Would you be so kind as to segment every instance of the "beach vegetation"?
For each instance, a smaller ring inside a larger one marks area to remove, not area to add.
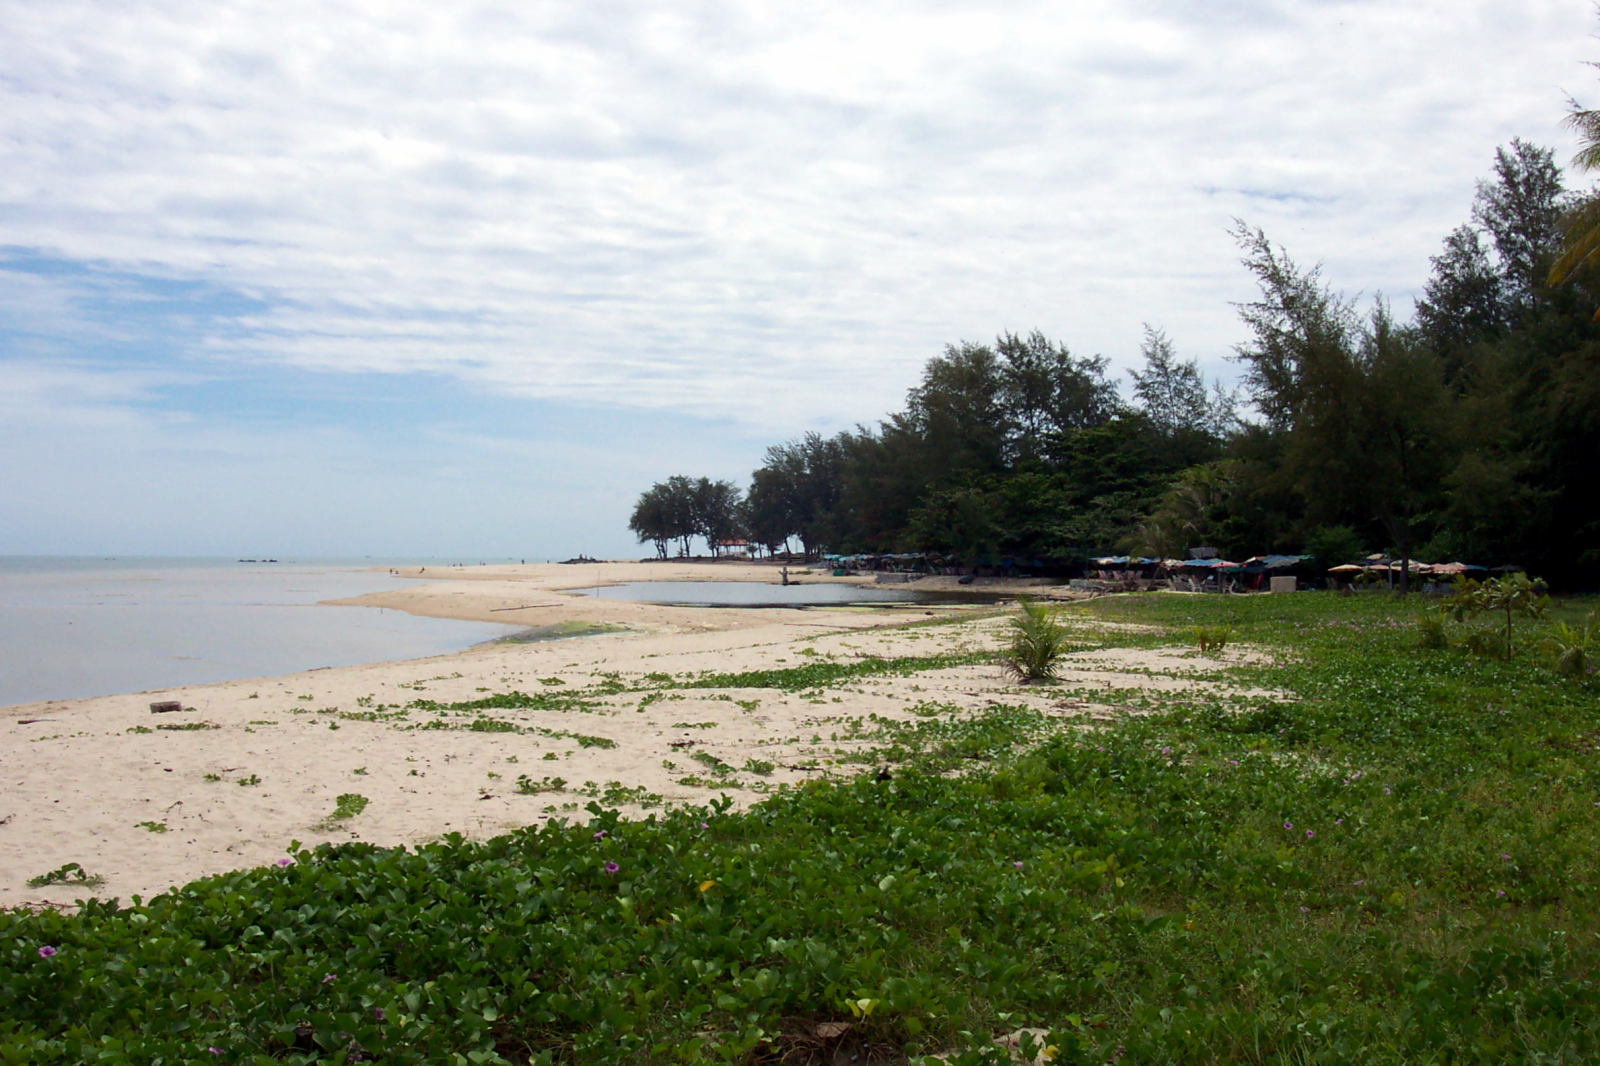
[[[1033,600],[1025,599],[1020,602],[1018,612],[1008,620],[1008,640],[999,658],[1006,671],[1021,682],[1051,681],[1056,680],[1060,658],[1074,649],[1070,630],[1063,624],[1058,607]]]
[[[1591,611],[1582,623],[1572,624],[1560,619],[1554,623],[1549,634],[1544,639],[1544,645],[1550,655],[1553,668],[1561,676],[1577,679],[1590,677],[1600,669],[1600,616]]]
[[[1158,1062],[1579,1062],[1600,1059],[1600,806],[1600,707],[1592,679],[1559,676],[1540,655],[1477,659],[1463,647],[1417,654],[1414,606],[1391,597],[1110,597],[1065,609],[1061,620],[1099,648],[1184,648],[1196,627],[1219,627],[1260,655],[1183,667],[1208,683],[1174,688],[1011,690],[1010,702],[973,707],[930,697],[904,714],[854,713],[833,732],[859,774],[807,781],[735,810],[736,772],[759,777],[768,760],[707,755],[681,782],[707,801],[673,808],[634,785],[519,776],[517,793],[552,793],[553,820],[480,842],[455,833],[408,849],[351,841],[293,849],[281,865],[221,874],[139,901],[86,900],[80,908],[0,911],[0,1062],[265,1062],[739,1064],[834,1061],[1009,1063],[1012,1045],[1054,1048],[1053,1063]],[[1595,601],[1553,601],[1546,619],[1516,617],[1518,646],[1543,647],[1586,626]],[[1140,712],[1081,724],[1053,706],[1077,698]],[[844,673],[794,689],[837,696],[862,674]],[[89,874],[69,862],[47,884],[88,890]],[[622,818],[616,807],[651,806],[647,817]]]
[[[43,887],[61,885],[70,885],[88,888],[97,888],[104,884],[104,876],[89,873],[82,865],[76,862],[69,862],[48,872],[27,879],[26,884],[31,887]]]
[[[1221,656],[1232,636],[1232,632],[1227,625],[1198,625],[1190,627],[1190,636],[1199,653],[1204,656]]]
[[[258,774],[253,773],[243,777],[238,778],[235,783],[242,787],[252,787],[260,785],[262,780]]]
[[[518,776],[516,789],[519,794],[536,794],[561,791],[565,789],[567,782],[564,778],[553,776],[548,776],[538,779],[532,779],[529,775],[523,774]]]
[[[887,658],[870,656],[848,661],[822,660],[810,662],[802,666],[728,673],[709,672],[679,683],[679,687],[725,689],[768,688],[794,692],[816,689],[852,679],[882,675],[905,676],[921,672],[995,661],[993,652],[973,652],[969,653]]]
[[[336,827],[342,822],[352,819],[364,811],[371,801],[361,794],[347,793],[336,797],[334,811],[312,826],[315,831],[326,832]]]
[[[1459,579],[1453,593],[1441,607],[1457,622],[1470,622],[1483,615],[1498,616],[1497,628],[1468,631],[1464,641],[1477,655],[1509,659],[1515,655],[1514,625],[1517,618],[1528,620],[1542,619],[1547,615],[1549,603],[1544,582],[1521,573],[1511,573],[1499,578],[1485,580]]]
[[[147,820],[136,823],[136,827],[144,829],[149,832],[154,833],[166,833],[170,829],[164,821]]]
[[[1587,902],[1600,869],[1599,779],[1591,764],[1600,708],[1532,657],[1476,662],[1466,653],[1416,656],[1409,610],[1398,604],[1311,596],[1217,601],[1095,603],[1084,618],[1155,625],[1173,642],[1195,625],[1227,625],[1243,642],[1286,653],[1226,671],[1276,698],[1179,695],[1148,713],[1083,732],[1024,705],[978,711],[931,703],[906,723],[862,717],[880,774],[805,784],[738,813],[723,798],[629,822],[604,804],[624,800],[625,785],[601,785],[583,823],[558,821],[481,842],[454,836],[406,850],[353,842],[294,850],[290,864],[212,877],[135,905],[96,903],[72,913],[11,911],[0,916],[0,977],[9,1007],[0,1035],[5,1061],[90,1062],[112,1041],[133,1061],[194,1060],[214,1046],[238,1060],[751,1063],[869,1048],[896,1061],[1009,1062],[1002,1040],[1054,1048],[1053,1062],[1156,1061],[1584,1061],[1600,1053],[1600,1030],[1581,1022],[1600,1007],[1600,920]],[[1274,709],[1262,729],[1238,725]]]

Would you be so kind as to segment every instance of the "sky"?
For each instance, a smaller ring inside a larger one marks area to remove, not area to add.
[[[1576,0],[1256,0],[807,2],[544,0],[526,5],[349,0],[0,0],[0,554],[347,555],[559,558],[645,555],[625,526],[639,492],[674,473],[746,482],[770,444],[883,419],[947,344],[1039,330],[1081,356],[1104,355],[1126,390],[1146,322],[1221,381],[1237,377],[1238,304],[1255,294],[1229,230],[1242,219],[1349,294],[1385,295],[1406,318],[1447,233],[1465,221],[1497,147],[1519,136],[1570,157],[1577,144],[1561,124],[1570,99],[1600,101],[1600,13]]]

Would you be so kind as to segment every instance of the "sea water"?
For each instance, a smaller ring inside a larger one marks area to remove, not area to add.
[[[514,632],[511,626],[420,617],[381,608],[319,605],[319,601],[350,597],[410,582],[390,574],[381,560],[242,562],[221,559],[0,557],[0,705],[148,690],[448,653]],[[404,560],[437,566],[441,560]]]

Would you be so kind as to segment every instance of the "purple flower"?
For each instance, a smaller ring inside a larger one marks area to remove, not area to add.
[[[1512,857],[1509,853],[1501,853],[1500,858],[1505,861],[1510,861]]]
[[[1286,820],[1283,824],[1283,829],[1292,831],[1295,828],[1292,822]]]
[[[375,1019],[380,1022],[385,1020],[386,1015],[384,1009],[380,1007],[374,1007],[373,1012]]]
[[[1504,889],[1497,889],[1496,891],[1497,897],[1505,897],[1506,893]]]
[[[1018,869],[1024,868],[1024,861],[1014,861],[1013,866]]]
[[[293,864],[294,860],[287,857],[277,859],[275,863],[278,867],[287,867]]]
[[[609,875],[614,875],[618,873],[621,867],[614,861],[609,861],[605,863],[604,868],[605,872]]]
[[[1309,828],[1305,831],[1305,835],[1307,839],[1312,839],[1316,835],[1314,830]]]
[[[1337,825],[1342,825],[1343,821],[1342,817],[1335,819],[1334,823],[1337,827]]]
[[[597,841],[603,840],[609,835],[607,831],[603,830],[599,830],[593,834],[593,839]]]
[[[709,824],[702,820],[699,824],[699,828],[703,830],[709,829]]]
[[[324,975],[322,982],[325,985],[331,983],[337,978],[337,974],[329,973]]]
[[[1169,755],[1171,752],[1171,747],[1165,746],[1160,749],[1162,755]]]
[[[58,954],[57,950],[54,946],[48,945],[43,945],[38,948],[38,955],[42,958],[51,958]]]
[[[215,1046],[211,1046],[206,1050],[213,1055],[220,1055],[224,1054],[224,1050]]]

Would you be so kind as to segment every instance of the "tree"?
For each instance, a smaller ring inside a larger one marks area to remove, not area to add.
[[[769,546],[786,542],[790,536],[798,536],[808,556],[838,539],[841,522],[840,503],[846,434],[827,439],[812,431],[800,439],[768,447],[764,465],[752,474],[751,521]]]
[[[670,513],[664,486],[657,484],[642,493],[634,508],[629,524],[629,529],[636,534],[639,542],[653,541],[659,559],[667,558],[667,545],[675,535],[671,528]]]
[[[949,552],[974,565],[996,550],[999,531],[994,521],[992,507],[978,488],[971,485],[937,490],[929,495],[911,517],[909,535],[919,549]]]
[[[705,539],[712,556],[718,556],[721,543],[735,538],[741,530],[742,495],[736,486],[725,480],[715,481],[702,477],[695,481],[691,490],[691,503],[694,531]]]
[[[1214,458],[1217,444],[1235,418],[1231,399],[1217,383],[1209,392],[1196,361],[1179,361],[1172,343],[1164,332],[1145,323],[1140,352],[1145,361],[1145,370],[1129,370],[1139,410],[1162,437],[1175,466],[1185,467]]]
[[[1562,221],[1563,238],[1561,252],[1553,263],[1547,281],[1552,286],[1563,284],[1600,263],[1600,197],[1590,196],[1568,210]],[[1600,171],[1600,110],[1582,108],[1575,99],[1569,102],[1569,114],[1564,124],[1579,136],[1580,148],[1573,158],[1573,165],[1584,171]],[[1593,314],[1593,321],[1600,322],[1600,307]]]
[[[1449,455],[1445,427],[1448,410],[1439,363],[1414,330],[1398,327],[1380,298],[1365,323],[1358,320],[1350,303],[1323,286],[1316,271],[1302,272],[1258,231],[1241,232],[1248,267],[1257,275],[1263,299],[1245,306],[1243,316],[1255,335],[1254,343],[1240,347],[1240,357],[1251,364],[1250,385],[1284,443],[1281,472],[1304,501],[1304,521],[1326,527],[1354,520],[1381,525],[1408,565],[1421,521],[1434,508]]]
[[[797,525],[794,521],[788,488],[779,472],[766,466],[753,471],[750,490],[746,496],[744,508],[744,524],[750,538],[766,547],[771,554],[789,551],[789,540],[797,531]]]
[[[1275,429],[1286,429],[1296,424],[1303,413],[1345,382],[1356,321],[1352,307],[1322,282],[1319,266],[1303,272],[1281,248],[1274,247],[1260,229],[1252,229],[1237,220],[1233,234],[1245,254],[1242,263],[1256,278],[1262,299],[1240,305],[1240,315],[1254,339],[1236,349],[1238,358],[1247,365],[1243,383],[1254,405]]]
[[[653,485],[640,496],[628,525],[642,543],[647,540],[655,542],[658,555],[664,559],[667,555],[667,544],[674,539],[680,541],[680,555],[689,555],[689,538],[699,532],[695,511],[694,484],[689,478],[679,475]]]
[[[1447,237],[1441,254],[1432,258],[1433,273],[1416,305],[1417,323],[1430,345],[1448,361],[1452,381],[1460,378],[1466,350],[1473,344],[1503,336],[1509,325],[1510,314],[1501,277],[1491,262],[1478,230],[1470,226],[1460,226]]]
[[[1115,415],[1121,406],[1114,385],[1104,377],[1107,361],[1104,357],[1075,358],[1064,344],[1054,343],[1036,330],[1024,338],[1010,332],[998,336],[995,349],[998,356],[1000,425],[1003,456],[1012,465],[1042,457],[1047,438],[1103,424]]]
[[[1216,545],[1221,538],[1221,529],[1240,480],[1240,463],[1236,460],[1222,460],[1188,468],[1172,481],[1156,505],[1137,529],[1132,549],[1159,558],[1183,558],[1188,547],[1203,545]]]
[[[1489,233],[1496,252],[1508,307],[1516,321],[1531,312],[1546,286],[1550,270],[1560,248],[1563,189],[1560,172],[1549,149],[1514,138],[1509,147],[1496,148],[1494,181],[1480,182],[1473,210],[1475,221]]]
[[[931,359],[925,368],[921,383],[909,392],[906,419],[916,431],[934,477],[946,482],[961,481],[966,475],[996,473],[1004,467],[1006,447],[1001,364],[994,351],[987,346],[963,342],[959,345],[947,345],[942,356]]]
[[[1359,354],[1362,383],[1359,406],[1364,457],[1382,475],[1365,481],[1368,509],[1382,524],[1402,559],[1401,592],[1409,591],[1411,558],[1418,538],[1418,524],[1438,506],[1441,478],[1448,461],[1446,422],[1449,415],[1441,365],[1414,330],[1397,327],[1381,300],[1372,312],[1369,326],[1362,336]]]
[[[1305,502],[1309,519],[1320,524],[1335,523],[1361,508],[1366,482],[1375,472],[1364,462],[1363,433],[1359,412],[1364,385],[1355,352],[1360,327],[1352,305],[1323,284],[1319,268],[1302,271],[1281,248],[1274,247],[1260,230],[1249,230],[1241,224],[1235,234],[1245,252],[1244,264],[1256,277],[1262,299],[1241,306],[1241,315],[1254,340],[1237,348],[1239,358],[1248,365],[1244,382],[1256,407],[1266,416],[1269,428],[1284,439],[1284,455],[1279,473]]]

